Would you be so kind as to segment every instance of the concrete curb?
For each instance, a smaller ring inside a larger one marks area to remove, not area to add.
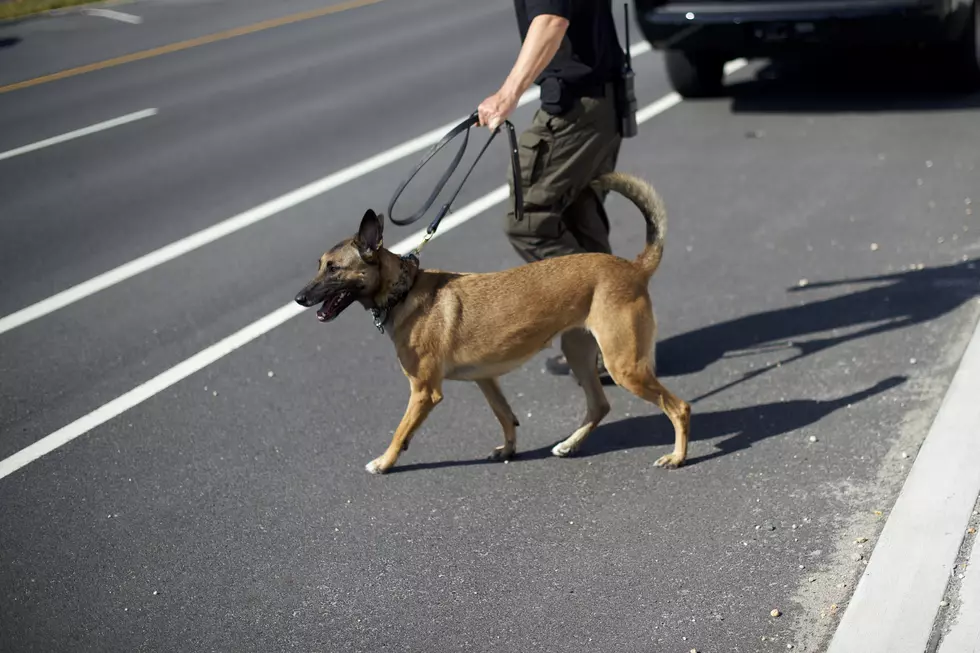
[[[923,653],[927,647],[956,557],[962,544],[980,488],[980,327],[978,323],[937,414],[828,649],[826,653]]]
[[[958,589],[958,605],[953,613],[948,615],[941,631],[945,631],[938,640],[937,653],[980,653],[980,573],[970,570],[974,564],[980,564],[980,536],[976,532],[979,519],[974,511],[973,521],[974,533],[968,533],[965,543],[969,544],[968,540],[972,537],[972,544],[966,564],[960,558],[960,567],[956,570],[957,574],[965,573]]]

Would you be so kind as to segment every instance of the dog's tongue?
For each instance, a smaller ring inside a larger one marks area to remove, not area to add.
[[[324,322],[328,320],[331,316],[331,307],[332,299],[324,302],[320,309],[316,311],[316,316],[319,321]]]
[[[317,319],[322,322],[328,321],[332,316],[332,308],[335,303],[336,297],[331,297],[326,300],[323,303],[316,313]]]
[[[337,309],[343,302],[347,295],[346,293],[342,292],[325,300],[321,307],[316,314],[318,320],[322,322],[328,321],[336,316]]]

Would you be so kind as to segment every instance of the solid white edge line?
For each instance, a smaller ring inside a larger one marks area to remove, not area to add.
[[[167,370],[146,382],[60,429],[44,437],[0,462],[0,480],[21,468],[137,405],[271,330],[306,310],[293,302],[282,307]],[[447,216],[442,222],[434,240],[508,198],[510,189],[505,184]],[[425,230],[421,229],[389,248],[397,254],[405,254],[423,238]],[[639,125],[658,114],[647,110],[659,106],[658,113],[662,113],[676,104],[664,103],[662,98],[644,108],[643,120],[638,117]]]
[[[270,217],[346,183],[368,174],[400,159],[423,150],[435,144],[464,118],[460,118],[390,149],[245,211],[146,254],[40,301],[0,318],[0,335],[6,332],[49,314],[144,272]],[[523,94],[517,105],[523,106],[539,98],[539,89],[535,87]],[[631,47],[635,56],[651,51],[650,45],[645,41]]]
[[[980,490],[980,327],[978,323],[932,424],[832,640],[826,653],[922,653],[926,649],[949,577]]]
[[[108,9],[98,8],[87,8],[82,11],[88,15],[105,18],[131,24],[139,24],[143,22],[142,18],[136,15]]]
[[[159,112],[155,107],[142,110],[79,129],[0,153],[0,161],[75,139],[125,124],[153,116]]]

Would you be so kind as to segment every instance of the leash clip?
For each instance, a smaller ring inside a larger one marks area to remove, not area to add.
[[[427,230],[426,234],[421,241],[412,251],[410,255],[411,256],[417,259],[423,247],[433,238],[435,231],[433,230]]]
[[[375,327],[383,334],[385,333],[384,323],[386,322],[388,314],[388,310],[375,308],[371,310],[374,320]]]

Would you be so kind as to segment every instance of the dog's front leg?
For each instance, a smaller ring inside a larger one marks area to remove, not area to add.
[[[476,382],[485,397],[503,429],[504,442],[502,446],[496,447],[490,456],[490,460],[509,460],[516,451],[516,427],[519,426],[519,422],[503,394],[496,379],[481,379]]]
[[[417,379],[410,379],[412,392],[407,408],[389,446],[383,455],[377,458],[366,465],[367,471],[374,474],[382,474],[389,470],[395,463],[399,455],[415,431],[423,422],[431,411],[442,399],[441,389],[438,384],[430,384]]]

